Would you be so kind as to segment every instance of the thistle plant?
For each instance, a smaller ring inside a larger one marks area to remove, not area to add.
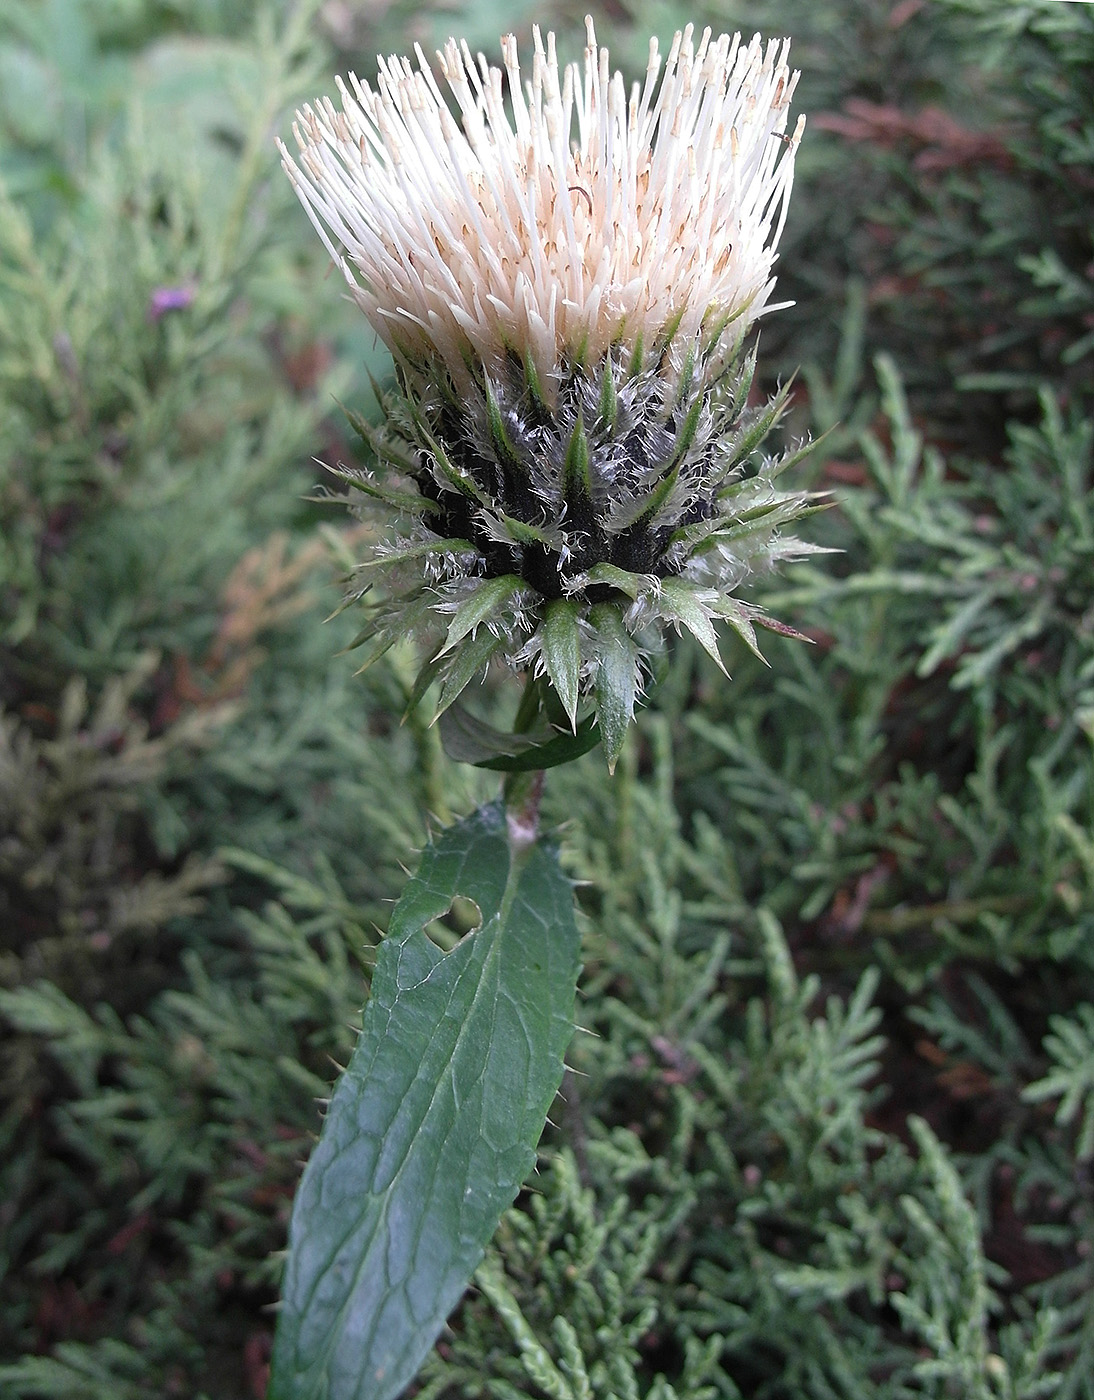
[[[414,696],[438,679],[443,711],[492,659],[546,680],[571,730],[586,701],[613,768],[651,658],[666,628],[688,629],[721,666],[715,623],[724,620],[755,650],[755,625],[778,626],[734,592],[751,573],[803,548],[779,533],[806,504],[776,480],[796,454],[772,458],[756,453],[785,399],[748,406],[756,355],[743,353],[748,330],[772,307],[773,272],[803,121],[786,134],[796,76],[787,69],[787,43],[677,33],[664,66],[654,39],[644,83],[628,92],[589,22],[584,68],[559,69],[553,37],[535,34],[531,80],[523,84],[513,36],[502,40],[503,69],[451,40],[438,59],[461,121],[457,122],[426,59],[383,61],[376,90],[355,78],[340,86],[341,110],[328,100],[303,110],[295,126],[299,163],[282,147],[285,169],[353,295],[393,355],[398,383],[378,428],[354,419],[371,452],[371,469],[342,472],[349,484],[388,508],[387,530],[356,577],[351,593],[369,605],[366,664],[407,634],[422,641],[425,657]]]
[[[718,623],[725,622],[755,651],[757,625],[789,631],[735,592],[751,574],[808,548],[781,533],[809,504],[777,479],[805,448],[767,456],[760,445],[785,406],[785,391],[760,406],[749,402],[757,356],[748,332],[773,306],[774,269],[803,121],[787,132],[796,76],[787,66],[788,43],[677,33],[665,62],[651,40],[646,78],[628,91],[588,23],[584,65],[559,68],[553,36],[535,33],[530,80],[522,80],[514,37],[503,38],[501,69],[452,40],[438,56],[447,96],[425,58],[380,61],[378,84],[339,82],[341,109],[327,98],[297,114],[297,159],[281,146],[284,168],[355,299],[393,356],[396,381],[377,427],[350,415],[369,452],[368,468],[339,470],[382,520],[368,556],[353,573],[347,600],[367,609],[359,641],[369,665],[400,639],[415,638],[423,652],[411,706],[434,686],[451,756],[511,772],[504,806],[488,806],[435,839],[396,910],[378,956],[360,1042],[335,1094],[296,1202],[271,1392],[274,1397],[391,1397],[405,1387],[476,1267],[499,1218],[529,1172],[571,1032],[579,951],[570,887],[536,825],[542,771],[600,742],[612,769],[666,631],[687,629],[720,666]],[[455,704],[468,685],[496,660],[527,678],[512,735],[488,727]],[[460,894],[477,905],[482,923],[445,955],[423,932]]]

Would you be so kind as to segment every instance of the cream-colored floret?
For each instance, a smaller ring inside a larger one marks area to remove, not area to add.
[[[691,26],[676,35],[663,70],[656,40],[651,42],[646,80],[627,93],[588,21],[584,66],[558,67],[553,35],[535,32],[531,78],[522,82],[514,37],[502,39],[503,70],[452,39],[437,57],[461,119],[457,123],[425,58],[382,60],[376,89],[354,77],[339,85],[341,111],[327,98],[297,114],[298,163],[282,145],[283,167],[359,304],[391,351],[414,359],[439,355],[459,384],[476,361],[489,367],[510,349],[530,359],[548,396],[564,363],[578,353],[596,361],[613,343],[652,346],[669,326],[686,338],[728,314],[739,332],[770,307],[772,272],[792,182],[794,156],[804,119],[787,136],[788,108],[798,76],[787,68],[788,43],[703,34],[695,47]]]

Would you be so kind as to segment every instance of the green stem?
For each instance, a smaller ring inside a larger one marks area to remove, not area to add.
[[[537,839],[540,805],[545,777],[544,769],[507,775],[503,789],[510,847],[517,853],[533,845]]]
[[[510,844],[515,853],[530,847],[537,840],[540,805],[545,777],[543,769],[526,772],[507,774],[503,782],[503,797],[506,810],[507,826]],[[513,733],[527,733],[533,728],[543,711],[544,695],[542,681],[529,671],[526,676],[524,689],[513,725]]]

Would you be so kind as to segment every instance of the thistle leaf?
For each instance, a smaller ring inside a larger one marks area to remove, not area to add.
[[[597,638],[597,666],[595,682],[598,721],[609,772],[613,772],[625,739],[627,728],[632,718],[638,693],[637,672],[639,649],[625,627],[617,608],[610,604],[598,604],[591,609],[589,617]]]
[[[585,754],[601,741],[601,733],[596,724],[594,715],[590,715],[579,725],[574,733],[555,733],[553,737],[515,755],[482,760],[476,765],[485,769],[510,773],[529,772],[548,769],[568,763]]]
[[[627,376],[633,378],[641,372],[644,362],[644,339],[640,329],[635,336],[633,350],[627,368]]]
[[[724,499],[719,497],[719,515],[676,530],[671,537],[671,544],[686,543],[690,554],[699,555],[719,544],[728,544],[760,532],[770,535],[781,525],[797,522],[810,512],[802,495],[769,496],[756,505],[740,510],[724,506]]]
[[[535,1164],[535,1147],[563,1072],[563,1056],[571,1037],[580,941],[574,918],[572,890],[554,849],[542,842],[513,853],[500,805],[493,804],[446,831],[428,849],[392,915],[389,932],[380,946],[360,1038],[334,1095],[294,1204],[289,1261],[272,1365],[270,1400],[316,1400],[354,1396],[392,1400],[405,1389],[465,1289],[504,1211]],[[446,912],[457,895],[477,903],[483,922],[445,954],[426,937],[425,926]]]
[[[552,731],[546,729],[539,735],[503,731],[476,718],[461,703],[455,702],[438,719],[442,745],[447,756],[455,761],[477,765],[500,758],[513,758],[526,750],[535,748],[537,743],[553,737]]]
[[[522,465],[520,457],[510,438],[490,378],[486,375],[484,389],[488,424],[491,443],[494,451],[500,461],[521,469]]]
[[[567,446],[563,464],[562,489],[564,498],[571,506],[576,502],[590,501],[592,492],[589,470],[590,456],[582,415],[580,409]]]
[[[714,661],[723,674],[727,674],[718,649],[717,634],[706,606],[700,602],[692,588],[680,578],[669,578],[662,581],[662,608],[666,614],[687,628]]]
[[[797,446],[786,451],[776,461],[771,470],[769,479],[773,480],[789,469],[794,467],[811,454],[834,432],[836,428],[829,428],[815,437],[805,437]],[[826,493],[816,493],[821,499],[822,504],[812,509],[826,508]]]
[[[473,678],[484,670],[493,656],[503,644],[501,638],[495,636],[486,628],[482,628],[475,636],[466,638],[454,653],[445,674],[438,703],[438,716],[444,712],[459,696]]]
[[[424,697],[428,689],[438,677],[444,664],[444,659],[440,654],[435,652],[421,666],[413,684],[403,715],[403,719],[410,715]]]
[[[399,638],[399,632],[383,629],[367,628],[358,633],[351,645],[343,650],[348,652],[368,643],[368,649],[363,659],[353,674],[358,677],[365,672],[377,661],[388,652]]]
[[[644,497],[640,497],[625,508],[613,514],[607,525],[612,533],[620,533],[636,525],[647,525],[653,520],[670,495],[679,478],[681,468],[677,465],[670,469]]]
[[[403,450],[391,436],[383,433],[360,414],[336,399],[355,434],[376,457],[389,462],[405,473],[411,474],[417,469],[417,464],[409,454]]]
[[[610,431],[615,430],[618,414],[618,401],[614,379],[614,370],[611,355],[605,357],[601,381],[601,389],[598,410],[598,420],[600,425]]]
[[[420,597],[411,601],[401,599],[391,606],[378,609],[341,655],[367,643],[369,648],[355,674],[359,675],[368,669],[397,642],[413,635],[432,610],[431,600],[427,597]]]
[[[746,459],[782,416],[789,396],[789,385],[785,385],[757,415],[754,421],[743,429],[739,436],[732,441],[731,449],[734,460],[741,461]]]
[[[429,427],[422,413],[414,402],[408,398],[407,402],[418,441],[433,459],[435,478],[439,474],[438,485],[447,484],[459,493],[481,505],[489,505],[489,498],[467,472],[453,464],[443,446]]]
[[[456,553],[477,553],[475,545],[466,539],[453,538],[447,539],[436,537],[432,540],[418,541],[395,547],[378,554],[356,566],[360,569],[374,569],[426,557],[433,554]]]
[[[691,447],[694,441],[705,403],[705,396],[701,393],[696,395],[690,407],[678,432],[672,456],[670,460],[673,465],[680,463]]]
[[[444,749],[449,758],[493,771],[510,772],[527,772],[551,768],[574,760],[596,746],[601,737],[591,714],[572,734],[542,727],[529,734],[504,732],[477,719],[457,702],[451,706],[439,717],[438,724]]]
[[[541,629],[542,654],[547,673],[566,711],[572,728],[576,733],[581,667],[580,639],[578,621],[581,609],[575,601],[561,598],[550,603],[545,611]]]
[[[635,522],[645,524],[653,521],[675,487],[680,476],[680,467],[679,463],[663,476],[642,504]]]
[[[750,616],[755,625],[789,639],[815,644],[816,639],[801,631],[773,617],[758,608],[750,612]]]
[[[694,343],[688,347],[681,370],[677,398],[678,404],[683,402],[691,388],[697,361],[696,347]]]
[[[547,405],[535,360],[530,348],[527,348],[523,356],[525,379],[528,391],[537,408],[542,412],[547,411]]]
[[[521,546],[539,545],[557,552],[564,543],[562,535],[556,530],[542,528],[501,513],[495,507],[478,513],[479,522],[490,537],[503,543]]]
[[[475,589],[457,608],[451,620],[446,638],[441,650],[442,654],[449,652],[482,623],[497,614],[506,602],[523,586],[520,578],[513,575],[506,575],[501,577],[482,581]]]
[[[618,590],[633,600],[645,595],[660,593],[660,581],[655,575],[634,573],[607,562],[595,565],[588,573],[588,579],[593,583],[600,583]]]
[[[703,330],[705,337],[700,357],[705,365],[715,354],[720,344],[725,331],[735,318],[736,313],[735,309],[730,309],[719,316],[711,326],[704,325]]]
[[[417,515],[435,513],[439,510],[437,504],[414,492],[402,491],[378,484],[367,472],[343,467],[326,467],[328,473],[351,487],[381,502],[400,514],[412,514]]]
[[[743,603],[736,599],[722,597],[711,605],[713,611],[730,625],[753,654],[766,665],[769,664],[759,649],[754,628],[754,622],[762,622],[763,615],[759,609]],[[771,630],[782,630],[779,626]]]
[[[754,378],[758,359],[758,347],[754,344],[745,358],[741,371],[733,384],[730,411],[732,418],[737,418],[745,408]]]
[[[686,304],[681,302],[677,310],[665,324],[658,336],[658,361],[659,367],[665,364],[669,351],[678,331],[686,309]]]

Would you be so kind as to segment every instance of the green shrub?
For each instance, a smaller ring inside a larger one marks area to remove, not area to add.
[[[1094,9],[1044,0],[724,4],[707,20],[794,35],[808,128],[779,283],[798,303],[765,328],[759,360],[770,380],[797,367],[790,432],[831,430],[809,468],[835,504],[809,526],[832,553],[766,586],[763,600],[815,643],[767,642],[769,666],[733,653],[729,684],[684,640],[607,786],[595,754],[551,776],[545,801],[580,889],[586,949],[579,1032],[539,1165],[418,1384],[432,1397],[1094,1397],[1091,954],[1094,925],[1094,531],[1090,403]],[[333,1072],[350,1047],[380,926],[430,819],[469,809],[490,787],[443,757],[435,730],[400,720],[413,674],[401,651],[356,679],[332,580],[355,547],[341,517],[304,499],[321,473],[309,459],[353,460],[336,397],[367,409],[366,368],[384,369],[359,324],[314,295],[321,269],[270,146],[294,102],[328,86],[320,73],[405,44],[406,30],[464,29],[484,43],[513,16],[388,13],[380,20],[279,7],[25,2],[0,25],[0,926],[0,1143],[0,1392],[29,1400],[259,1395],[291,1194]],[[639,5],[608,39],[636,63],[647,32],[672,30],[677,14]]]

